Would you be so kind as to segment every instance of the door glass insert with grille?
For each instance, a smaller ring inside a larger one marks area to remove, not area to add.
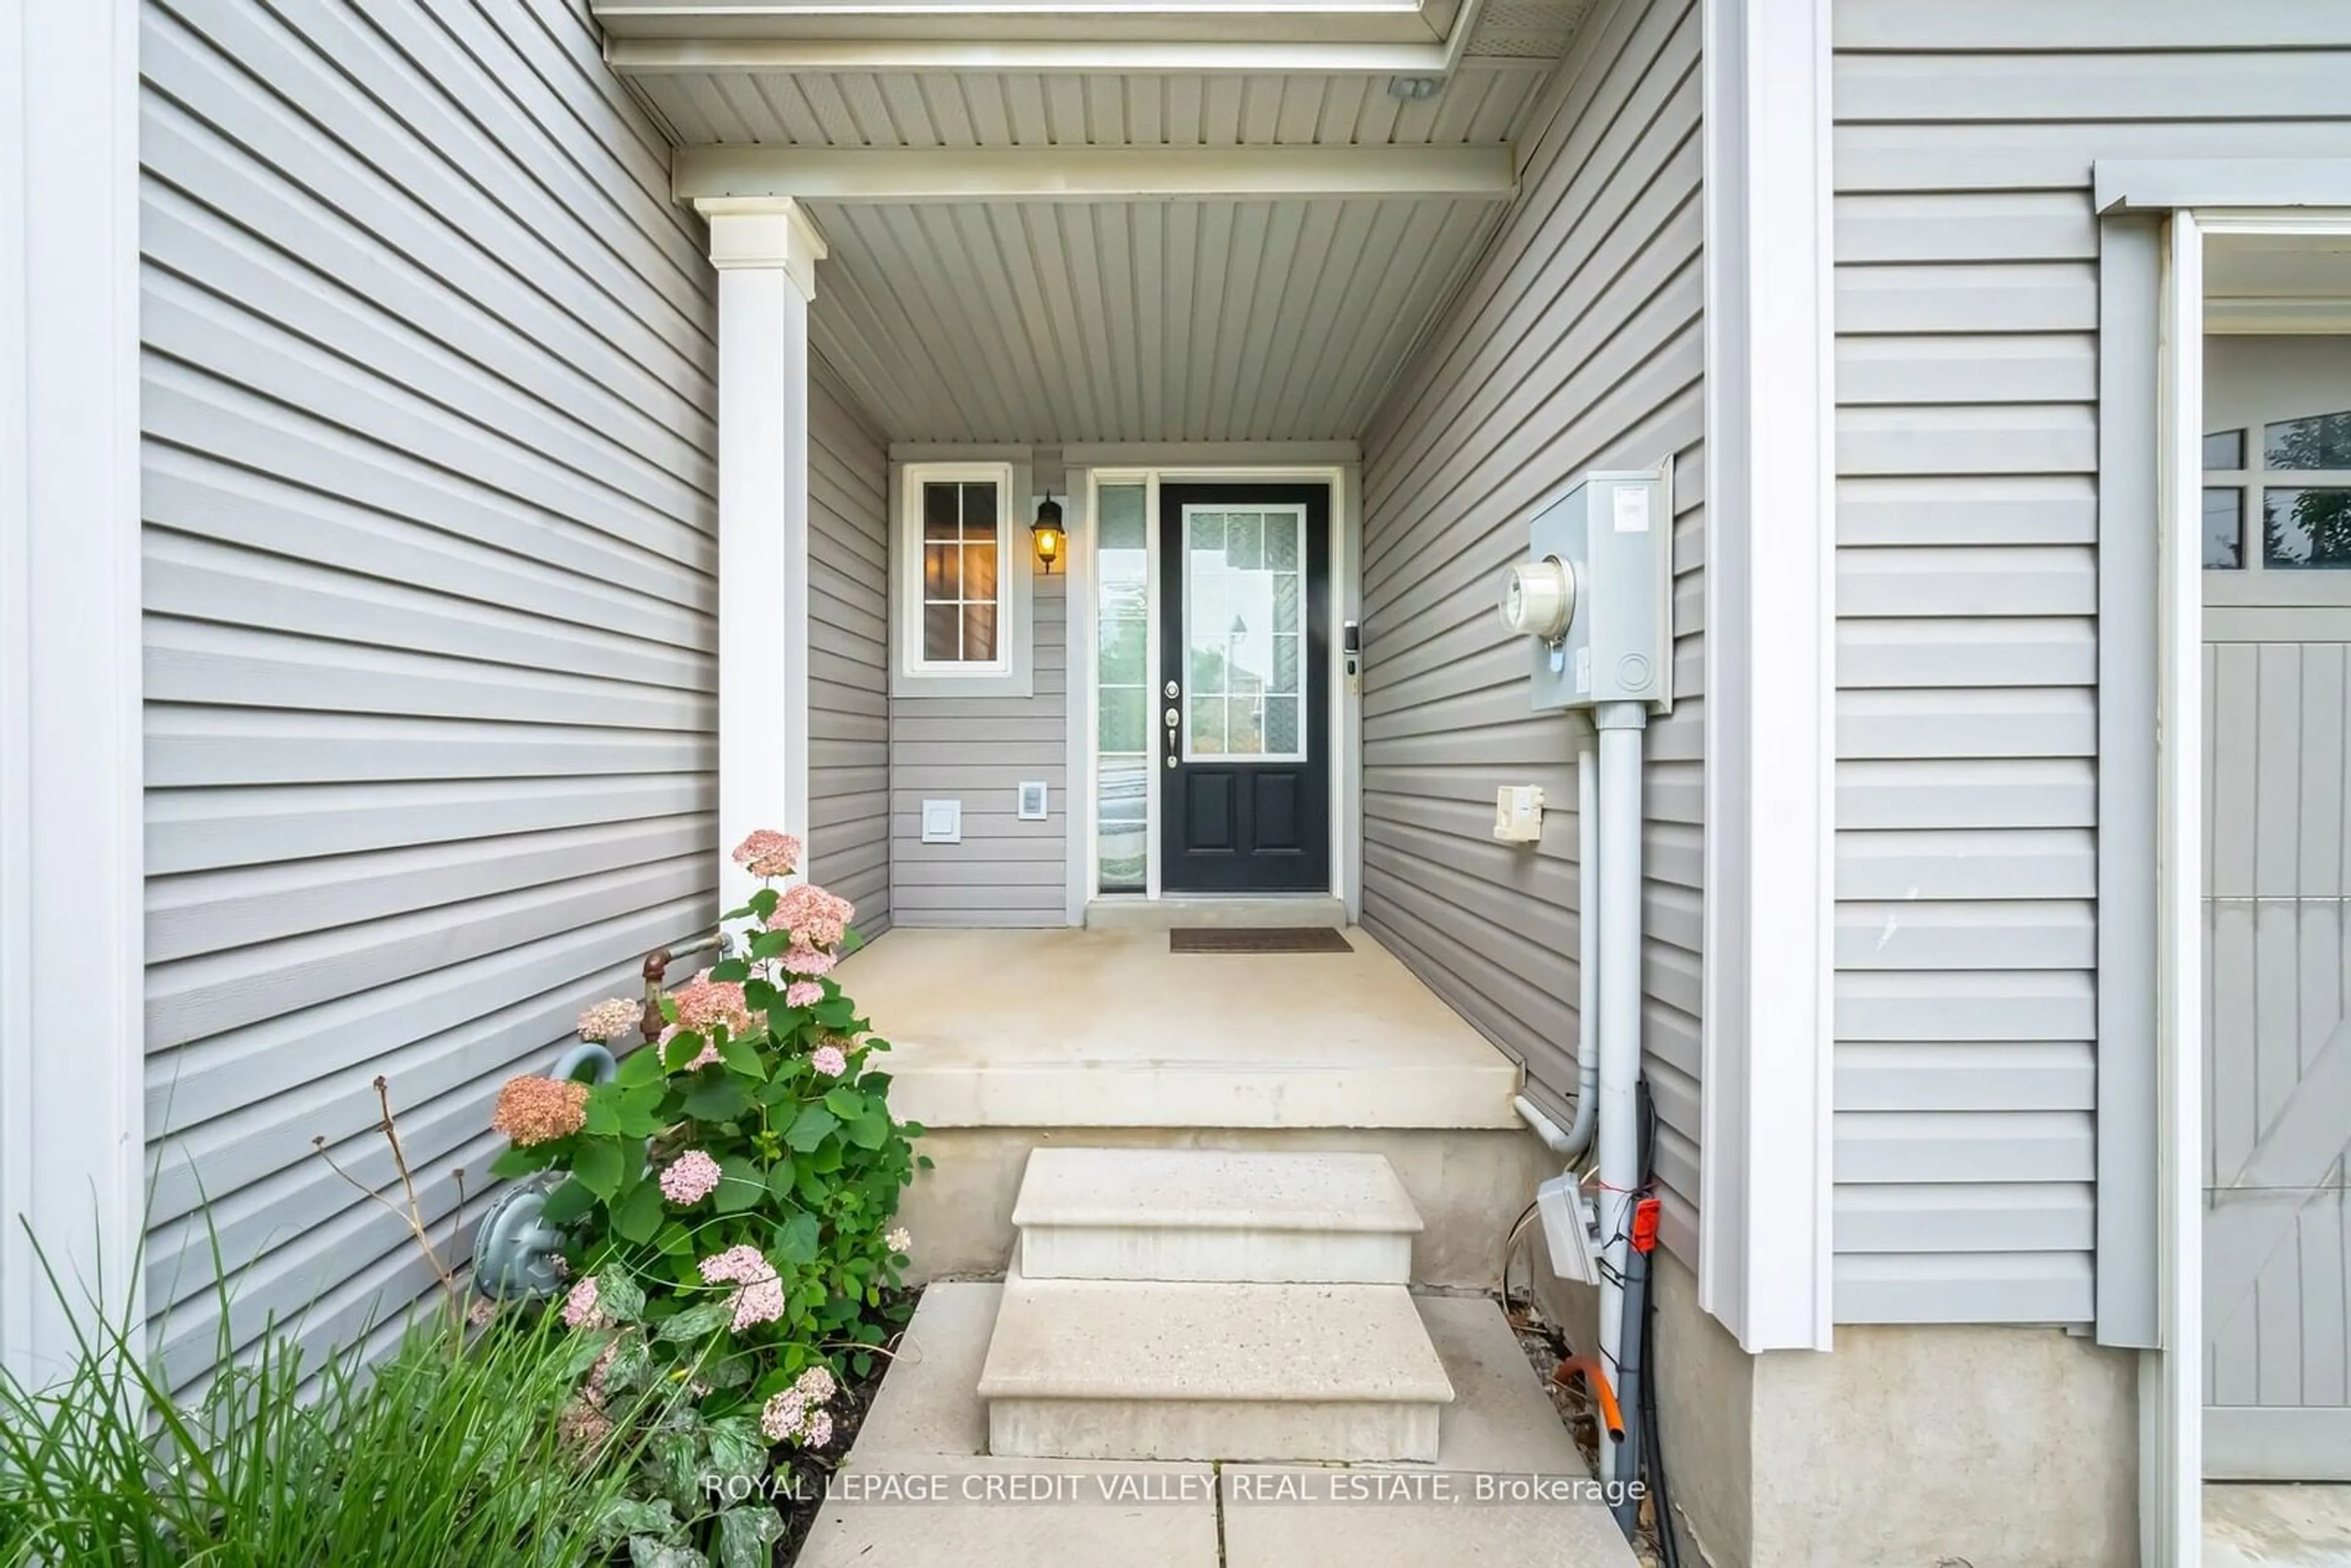
[[[1186,546],[1182,569],[1186,670],[1183,752],[1186,762],[1302,762],[1308,760],[1301,715],[1304,695],[1306,510],[1302,506],[1221,508],[1191,505],[1184,510]]]

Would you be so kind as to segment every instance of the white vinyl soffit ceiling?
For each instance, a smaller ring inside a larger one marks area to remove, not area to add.
[[[1138,203],[811,204],[831,254],[820,267],[810,329],[814,346],[894,441],[948,443],[1071,443],[1350,439],[1358,436],[1414,346],[1480,249],[1502,204],[1422,198]]]

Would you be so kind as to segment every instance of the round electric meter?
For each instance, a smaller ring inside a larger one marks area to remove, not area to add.
[[[1573,569],[1554,556],[1539,560],[1518,563],[1510,569],[1501,605],[1502,619],[1511,631],[1555,643],[1566,633],[1575,610],[1575,581]]]

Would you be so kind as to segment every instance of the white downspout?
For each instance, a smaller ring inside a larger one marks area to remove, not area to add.
[[[1600,852],[1598,887],[1597,1212],[1604,1249],[1598,1324],[1602,1362],[1613,1386],[1618,1383],[1623,1331],[1623,1281],[1629,1254],[1630,1199],[1638,1182],[1635,1086],[1641,1067],[1643,749],[1647,710],[1641,703],[1611,703],[1595,709],[1599,766],[1597,820],[1609,841]],[[1635,1456],[1621,1469],[1614,1444],[1601,1445],[1601,1479],[1615,1479],[1638,1469]],[[1592,905],[1587,893],[1584,903],[1587,924]]]

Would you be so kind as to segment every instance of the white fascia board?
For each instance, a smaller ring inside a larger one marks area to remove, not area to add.
[[[1213,199],[1383,198],[1510,201],[1518,187],[1509,148],[1497,146],[1258,147],[1207,149],[1044,148],[1003,150],[849,150],[747,146],[681,147],[674,156],[674,197],[696,203],[784,197],[825,202],[948,203],[1008,200],[1101,202]]]

